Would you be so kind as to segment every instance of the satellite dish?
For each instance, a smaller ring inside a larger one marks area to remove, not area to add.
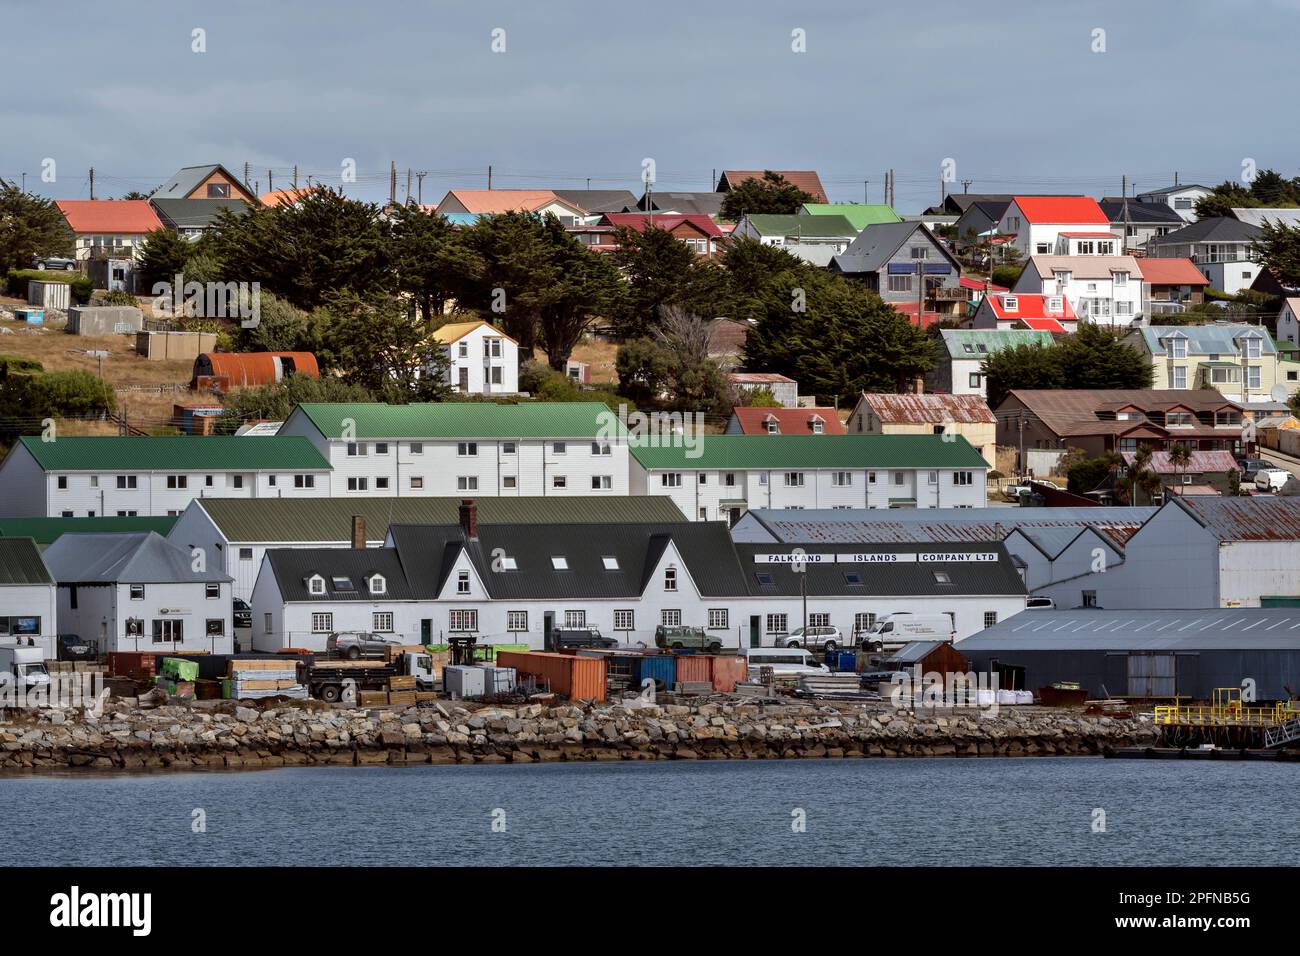
[[[1274,385],[1271,390],[1270,394],[1273,401],[1281,403],[1286,403],[1289,398],[1289,392],[1285,385],[1280,383]]]

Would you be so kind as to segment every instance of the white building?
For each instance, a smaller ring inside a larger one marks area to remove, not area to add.
[[[55,636],[59,633],[57,613],[55,582],[34,540],[28,537],[0,538],[0,644],[9,645],[32,642],[43,648],[47,658],[55,658]]]
[[[37,437],[20,437],[0,465],[0,508],[8,515],[68,517],[179,515],[193,499],[202,497],[279,498],[321,497],[329,494],[329,464],[305,438],[210,436],[67,436],[46,441]]]
[[[1196,205],[1199,200],[1211,194],[1211,189],[1195,184],[1177,185],[1158,190],[1141,193],[1136,196],[1137,201],[1143,203],[1155,203],[1166,205],[1173,210],[1186,222],[1190,223],[1196,221]]]
[[[199,547],[206,555],[207,566],[232,576],[234,598],[249,601],[267,549],[377,547],[383,544],[390,524],[448,524],[456,522],[461,498],[412,497],[406,496],[298,500],[196,499],[176,521],[167,537],[170,542],[186,551]],[[565,497],[496,497],[479,498],[477,505],[480,523],[584,524],[641,521],[673,522],[684,520],[680,510],[663,496]]]
[[[1126,327],[1144,313],[1143,277],[1138,259],[1130,256],[1035,256],[1026,264],[1014,286],[1013,292],[1041,294],[1049,297],[1062,296],[1069,302],[1080,321],[1089,321],[1115,327]]]
[[[1251,287],[1263,266],[1251,259],[1252,244],[1263,234],[1259,227],[1233,218],[1223,217],[1198,220],[1179,230],[1148,241],[1148,255],[1160,258],[1185,258],[1191,260],[1215,289],[1232,295]]]
[[[59,631],[78,634],[84,640],[97,642],[101,653],[124,651],[195,651],[226,655],[233,652],[233,634],[231,580],[227,574],[205,567],[199,555],[176,547],[154,532],[117,534],[64,534],[44,551],[45,561],[58,586]]]
[[[435,329],[433,338],[443,346],[448,359],[447,382],[457,394],[509,395],[518,394],[518,343],[485,321],[448,324]]]
[[[634,523],[604,526],[548,525],[543,534],[532,524],[478,526],[470,504],[455,525],[392,526],[385,549],[273,550],[268,552],[253,595],[254,645],[261,652],[288,646],[322,648],[330,632],[354,628],[391,633],[396,639],[441,643],[454,634],[475,634],[483,643],[523,643],[543,649],[555,627],[595,627],[624,644],[653,645],[657,626],[697,625],[716,637],[719,647],[768,646],[780,643],[805,622],[805,591],[808,625],[839,627],[847,642],[884,614],[903,609],[953,615],[958,639],[1024,609],[1024,587],[1003,545],[778,546],[733,544],[724,526],[716,522]],[[791,561],[800,553],[808,560],[801,571]]]
[[[1006,348],[1012,348],[1022,345],[1038,345],[1049,347],[1055,343],[1050,331],[979,329],[940,329],[944,349],[934,370],[927,381],[927,389],[957,395],[976,395],[987,399],[984,365],[988,357]]]
[[[966,508],[986,505],[987,462],[964,438],[954,435],[850,435],[825,437],[812,435],[708,435],[692,448],[666,439],[655,447],[633,446],[631,493],[669,495],[686,516],[699,521],[736,520],[750,508],[857,508]]]
[[[331,467],[329,495],[343,498],[427,496],[576,496],[611,497],[629,494],[627,444],[623,422],[603,403],[526,403],[514,405],[448,402],[394,406],[376,403],[302,404],[293,411],[277,435],[306,437],[326,459]]]
[[[1300,297],[1288,297],[1284,300],[1276,320],[1277,333],[1276,338],[1278,342],[1289,342],[1295,345],[1300,345]]]
[[[1095,200],[1089,197],[1053,196],[1015,196],[1008,205],[996,227],[996,235],[1012,237],[1010,243],[1025,256],[1062,254],[1066,248],[1077,248],[1080,242],[1091,243],[1095,255],[1099,243],[1113,243],[1112,253],[1119,250],[1122,237],[1111,226],[1109,219]]]

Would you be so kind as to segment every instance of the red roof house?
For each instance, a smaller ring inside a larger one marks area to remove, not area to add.
[[[828,199],[817,172],[812,170],[771,170],[800,190],[812,196],[815,203],[829,203]],[[765,170],[724,170],[721,175],[717,184],[717,192],[727,192],[749,179],[763,179]]]
[[[967,325],[968,328],[1005,330],[1026,328],[1031,330],[1065,333],[1074,331],[1077,325],[1077,316],[1067,298],[1062,295],[1015,293],[1005,291],[986,295]]]
[[[778,408],[774,407],[736,407],[726,429],[727,434],[761,435],[765,434],[798,435],[814,434],[841,435],[847,433],[836,409],[829,407]]]

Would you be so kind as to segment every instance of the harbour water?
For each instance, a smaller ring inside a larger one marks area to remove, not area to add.
[[[955,865],[1293,865],[1300,825],[1288,801],[1267,796],[1293,792],[1300,772],[1297,765],[1113,760],[1097,758],[929,759],[695,761],[285,769],[249,772],[26,775],[0,778],[0,865],[623,865],[807,865],[878,864]]]

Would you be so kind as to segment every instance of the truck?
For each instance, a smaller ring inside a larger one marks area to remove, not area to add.
[[[308,686],[311,696],[326,702],[334,703],[343,699],[349,680],[354,690],[381,690],[389,688],[390,679],[398,675],[415,677],[416,689],[431,692],[435,687],[433,656],[429,652],[405,651],[390,661],[364,660],[318,660],[309,665],[304,664],[305,674],[301,682]]]
[[[861,644],[869,650],[878,651],[888,646],[897,648],[913,641],[936,641],[951,642],[955,640],[955,622],[952,614],[948,612],[936,614],[915,614],[908,612],[895,612],[879,618],[861,639]]]
[[[15,684],[25,691],[30,690],[42,685],[49,685],[51,681],[44,660],[43,648],[32,646],[0,645],[0,685]]]

